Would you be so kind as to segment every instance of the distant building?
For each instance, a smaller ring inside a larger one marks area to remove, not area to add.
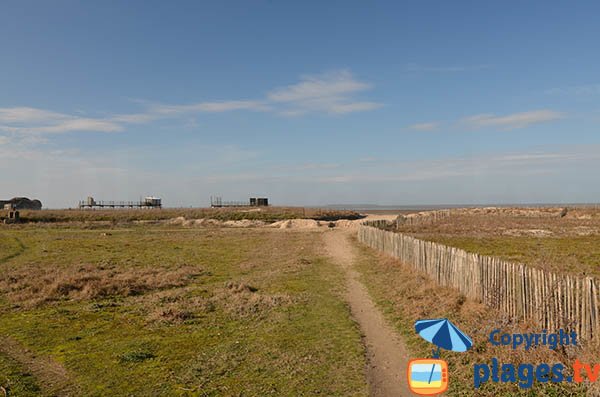
[[[210,201],[211,207],[215,208],[226,207],[261,207],[265,206],[265,207],[269,205],[268,198],[258,198],[254,197],[249,199],[249,200],[244,202],[242,201],[223,201],[221,197],[212,197],[211,195]]]
[[[42,205],[41,201],[36,199],[32,200],[28,198],[24,197],[16,197],[9,200],[0,200],[0,208],[5,208],[9,207],[13,209],[20,210],[42,210]]]
[[[161,198],[149,196],[144,198],[144,202],[145,206],[152,207],[159,207],[159,209],[162,205],[161,200]]]
[[[250,206],[268,206],[268,198],[251,198],[249,199],[250,203]]]
[[[91,208],[89,209],[98,208],[158,208],[162,208],[162,199],[157,197],[149,196],[145,197],[143,200],[137,201],[104,201],[102,200],[98,201],[89,195],[85,201],[79,201],[79,208],[82,209]]]

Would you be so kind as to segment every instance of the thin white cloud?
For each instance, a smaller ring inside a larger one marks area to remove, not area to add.
[[[10,141],[8,137],[4,136],[0,136],[0,145],[5,145],[9,143]]]
[[[113,116],[110,120],[114,122],[137,124],[143,124],[151,122],[158,119],[176,117],[203,112],[208,113],[216,113],[239,110],[264,111],[268,111],[269,107],[263,103],[256,101],[217,101],[213,102],[202,102],[190,104],[175,105],[161,104],[149,104],[145,112],[129,114],[124,114]]]
[[[532,152],[510,153],[482,156],[458,157],[427,161],[378,162],[375,169],[359,167],[350,173],[346,171],[349,166],[343,167],[346,173],[323,175],[315,180],[324,183],[354,183],[365,182],[372,183],[440,180],[452,177],[469,177],[479,175],[531,175],[555,172],[568,165],[585,164],[596,164],[600,159],[600,153],[597,148],[577,148],[561,152]]]
[[[85,131],[108,132],[113,132],[122,131],[123,127],[113,122],[99,119],[79,118],[63,121],[54,125],[23,129],[28,132],[39,133],[61,133],[75,131]]]
[[[485,64],[475,65],[464,65],[442,66],[425,66],[413,63],[406,65],[405,69],[410,72],[422,72],[445,73],[456,73],[482,70],[489,69],[490,65]]]
[[[374,102],[354,102],[352,103],[336,104],[332,104],[329,108],[329,112],[338,114],[342,114],[356,112],[373,110],[381,107],[382,105],[378,103]]]
[[[315,76],[305,76],[301,78],[301,82],[272,90],[261,100],[229,100],[170,105],[171,104],[154,104],[142,101],[147,107],[145,112],[130,114],[117,115],[111,118],[112,121],[126,123],[146,123],[158,119],[196,113],[216,113],[241,110],[268,112],[274,112],[288,116],[297,116],[312,112],[322,112],[332,114],[345,114],[355,112],[372,110],[378,108],[381,104],[369,101],[357,101],[353,97],[356,93],[372,88],[369,84],[356,80],[349,71],[342,70]]]
[[[13,107],[11,108],[0,108],[0,123],[15,124],[30,123],[65,120],[71,119],[73,117],[68,115],[36,108],[26,107]]]
[[[578,85],[565,87],[553,88],[544,91],[545,94],[552,95],[595,95],[600,94],[600,84],[588,84],[584,85]]]
[[[535,124],[558,120],[564,117],[564,113],[546,109],[541,110],[537,110],[510,114],[502,116],[498,116],[494,114],[480,114],[467,117],[462,120],[465,124],[475,127],[497,127],[509,129],[520,128],[526,127],[530,125]]]
[[[476,196],[481,190],[482,179],[510,183],[517,179],[535,184],[538,175],[549,175],[551,181],[562,175],[567,183],[584,171],[591,175],[600,165],[600,148],[596,145],[513,152],[480,154],[472,157],[448,157],[435,160],[401,161],[389,161],[366,158],[367,162],[351,159],[346,163],[300,163],[292,167],[287,165],[264,167],[264,161],[248,161],[257,155],[243,148],[211,146],[188,148],[182,143],[181,153],[196,152],[204,154],[200,160],[187,156],[179,156],[182,160],[175,169],[157,170],[148,167],[149,163],[160,162],[173,156],[149,147],[132,152],[126,149],[94,154],[75,150],[41,150],[23,147],[0,146],[0,169],[14,170],[3,179],[4,190],[41,199],[45,206],[64,207],[76,205],[78,199],[91,195],[104,199],[133,199],[145,194],[155,194],[162,197],[167,205],[197,205],[206,200],[210,194],[218,194],[231,199],[242,198],[254,191],[263,192],[281,205],[283,192],[295,192],[287,200],[297,199],[304,205],[317,197],[315,204],[329,193],[334,201],[373,202],[381,189],[371,189],[373,185],[383,187],[383,196],[397,201],[413,191],[419,191],[418,200],[425,201],[446,199],[458,191],[462,197]],[[553,185],[553,190],[544,191],[541,200],[549,200],[564,191]],[[491,201],[501,198],[502,189],[488,193]],[[584,191],[592,197],[597,191],[592,184]],[[524,189],[523,194],[537,193],[536,188]],[[565,198],[575,200],[570,192]],[[489,190],[498,185],[494,181]],[[455,189],[459,185],[468,190]],[[514,187],[511,192],[522,192]]]
[[[159,114],[151,113],[135,113],[131,114],[124,114],[118,115],[111,117],[111,121],[118,123],[139,124],[143,124],[151,122],[160,118]]]
[[[285,107],[279,113],[286,115],[299,115],[311,112],[321,112],[333,114],[342,114],[354,112],[371,110],[381,107],[380,103],[365,101],[358,101],[354,97],[357,93],[371,89],[371,85],[357,80],[348,70],[343,70],[315,76],[303,76],[300,82],[289,86],[281,87],[271,91],[267,95],[267,100]]]
[[[199,112],[208,112],[212,113],[239,110],[243,110],[264,111],[270,109],[266,105],[258,101],[216,101],[214,102],[203,102],[185,105],[155,105],[150,108],[150,112],[161,114],[177,114]]]
[[[511,154],[497,157],[496,160],[498,161],[517,162],[531,162],[548,161],[571,160],[576,160],[581,158],[581,154],[575,153],[528,153],[526,154]]]
[[[432,131],[438,128],[440,123],[436,122],[427,122],[425,123],[419,123],[408,126],[407,128],[414,130],[421,131]]]
[[[367,157],[362,157],[358,159],[359,162],[364,163],[372,163],[378,161],[378,158],[373,156],[365,156]]]
[[[73,131],[86,131],[113,132],[122,130],[122,126],[110,120],[80,117],[46,110],[28,107],[14,107],[12,108],[0,108],[0,131],[8,132],[13,134],[20,133],[45,134],[61,133]]]
[[[317,170],[334,169],[340,167],[340,164],[336,163],[307,163],[299,166],[294,169],[302,171],[311,170]]]
[[[303,76],[302,81],[299,83],[276,89],[272,91],[268,94],[268,98],[272,101],[277,102],[291,102],[307,100],[307,99],[339,97],[356,92],[365,90],[371,88],[368,84],[356,81],[349,71],[340,71],[329,73],[318,76]]]
[[[299,83],[270,91],[263,100],[233,100],[209,101],[186,104],[172,104],[150,103],[146,101],[136,101],[144,105],[145,109],[139,113],[115,114],[100,118],[86,117],[55,112],[49,110],[29,107],[0,108],[0,131],[15,134],[54,134],[77,131],[116,132],[124,130],[127,124],[147,124],[160,119],[177,118],[187,118],[199,113],[218,113],[241,110],[267,112],[296,116],[311,112],[320,112],[332,114],[343,114],[376,109],[382,105],[376,102],[355,100],[354,95],[371,88],[369,84],[356,80],[349,71],[342,70],[317,76],[304,76]]]

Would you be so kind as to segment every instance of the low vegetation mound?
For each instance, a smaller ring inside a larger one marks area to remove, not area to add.
[[[292,207],[264,207],[256,208],[233,207],[229,208],[181,208],[159,209],[125,209],[81,210],[77,209],[59,210],[21,211],[21,221],[32,223],[76,223],[102,222],[110,224],[123,224],[135,222],[148,222],[163,221],[181,218],[188,220],[213,219],[223,222],[234,221],[259,221],[269,223],[282,220],[303,218],[332,221],[342,219],[360,219],[361,215],[355,211],[337,210],[325,210],[314,208]]]
[[[407,221],[388,225],[387,229],[412,235],[418,238],[460,248],[469,252],[498,257],[508,261],[523,263],[557,273],[567,272],[583,275],[600,276],[600,209],[593,207],[571,208],[522,209],[514,208],[488,208],[451,210],[444,215],[444,211],[438,211],[438,215],[421,215],[420,221]]]
[[[73,300],[95,299],[119,296],[123,297],[142,294],[149,291],[182,286],[187,284],[194,278],[202,274],[202,270],[192,266],[186,266],[174,269],[150,268],[136,268],[124,269],[115,265],[108,264],[104,265],[82,265],[78,267],[69,267],[61,269],[53,269],[35,266],[28,266],[12,272],[6,272],[0,275],[0,289],[14,304],[36,305],[41,303],[68,299]]]

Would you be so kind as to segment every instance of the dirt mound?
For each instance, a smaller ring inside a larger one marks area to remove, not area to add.
[[[169,225],[175,225],[187,227],[196,227],[200,226],[204,227],[209,226],[219,226],[223,225],[223,222],[215,219],[199,218],[201,219],[187,219],[181,215],[180,217],[174,218],[165,222]]]
[[[257,220],[249,220],[246,219],[242,220],[238,220],[236,221],[232,220],[223,222],[223,226],[232,227],[260,227],[265,225],[265,222]]]
[[[187,227],[217,227],[221,226],[230,227],[261,227],[267,224],[263,221],[259,220],[250,220],[246,219],[238,220],[221,221],[216,219],[205,218],[195,219],[187,219],[183,217],[178,217],[168,220],[166,223],[170,225],[175,225]]]
[[[168,220],[166,223],[170,225],[183,225],[186,221],[185,217],[181,216],[179,216],[179,217]]]
[[[516,229],[509,229],[511,230],[506,230],[501,233],[504,235],[515,236],[519,237],[520,236],[545,237],[551,236],[554,234],[552,231],[543,229],[526,229],[522,230]]]
[[[361,220],[356,221],[350,220],[339,220],[335,222],[335,227],[338,228],[347,229],[356,228],[361,224],[364,222]]]
[[[223,225],[223,222],[219,221],[220,220],[203,218],[201,219],[196,219],[192,221],[187,225],[189,226],[193,226],[214,227]]]
[[[317,228],[323,225],[323,223],[319,221],[316,221],[312,219],[292,219],[276,222],[269,226],[282,229],[310,229]]]

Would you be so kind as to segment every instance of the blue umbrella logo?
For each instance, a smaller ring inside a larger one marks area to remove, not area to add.
[[[449,320],[445,318],[440,319],[418,320],[415,324],[415,330],[422,338],[437,346],[437,351],[433,351],[434,358],[439,358],[440,347],[446,350],[458,352],[466,352],[473,344],[472,340]],[[430,384],[435,366],[434,364],[429,377]]]

